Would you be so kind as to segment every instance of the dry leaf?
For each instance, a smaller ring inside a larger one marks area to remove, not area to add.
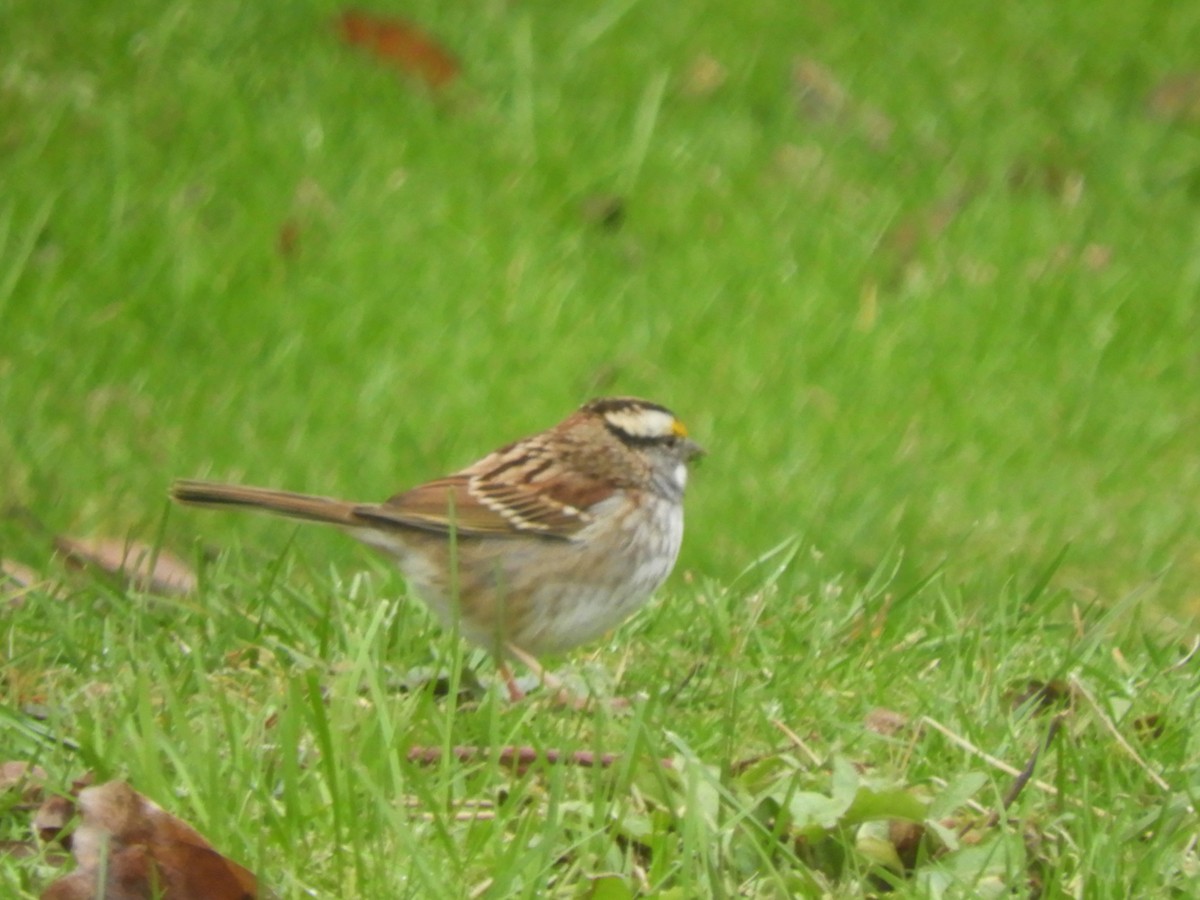
[[[41,900],[147,900],[160,897],[164,900],[171,895],[164,891],[162,882],[147,863],[144,847],[130,850],[113,852],[108,861],[102,890],[97,891],[98,873],[92,870],[79,870],[52,883],[41,895]]]
[[[1133,722],[1134,731],[1143,742],[1148,742],[1156,740],[1162,737],[1166,729],[1164,718],[1159,713],[1152,713],[1136,718]]]
[[[1165,78],[1154,87],[1146,98],[1146,111],[1154,118],[1169,121],[1180,120],[1194,122],[1200,121],[1200,72],[1191,71],[1173,74]]]
[[[1006,179],[1009,189],[1015,192],[1029,191],[1045,193],[1054,196],[1060,196],[1066,191],[1073,180],[1079,177],[1077,172],[1058,162],[1019,160],[1007,168]]]
[[[75,803],[73,798],[60,795],[53,795],[43,802],[35,814],[33,823],[34,831],[42,842],[49,843],[57,839],[75,814]]]
[[[599,193],[590,195],[584,198],[580,205],[581,215],[586,222],[597,225],[608,231],[618,231],[624,221],[626,213],[626,204],[624,198],[616,194]]]
[[[898,263],[905,265],[915,257],[920,247],[942,235],[956,219],[971,198],[972,193],[966,190],[960,190],[940,199],[932,204],[909,213],[896,220],[882,238],[881,245],[893,254]]]
[[[914,274],[920,271],[919,260],[922,249],[936,242],[955,221],[974,195],[974,189],[964,188],[936,200],[931,204],[911,211],[897,218],[879,241],[879,252],[888,265],[888,271],[883,277],[886,286],[893,287],[906,283]]]
[[[1060,679],[1046,682],[1035,679],[1030,679],[1022,684],[1014,685],[1005,693],[1005,698],[1015,710],[1027,706],[1031,712],[1035,714],[1062,709],[1071,704],[1073,694],[1070,685]]]
[[[395,67],[406,74],[420,78],[432,89],[445,88],[456,79],[460,70],[459,62],[432,37],[412,23],[395,17],[387,18],[360,11],[348,10],[338,18],[338,26],[342,39],[347,43],[365,50],[380,61]]]
[[[285,258],[293,258],[297,255],[301,229],[300,225],[293,219],[287,219],[280,225],[277,236],[276,245],[279,255]]]
[[[48,844],[58,839],[76,814],[76,799],[83,789],[91,785],[94,780],[94,772],[88,771],[79,778],[73,780],[69,795],[51,795],[42,803],[35,814],[33,822],[33,830],[41,841]],[[63,845],[69,849],[71,844],[71,835],[67,834],[63,840]]]
[[[57,537],[54,544],[68,562],[78,567],[91,567],[120,576],[128,583],[142,590],[163,595],[183,595],[194,591],[197,585],[197,578],[190,568],[178,558],[164,549],[156,549],[145,543],[102,538],[84,539]]]
[[[172,816],[121,781],[84,789],[77,800],[82,822],[73,833],[72,850],[80,869],[54,883],[42,895],[42,900],[141,900],[151,896],[169,900],[252,900],[258,896],[256,877],[249,870],[221,856],[190,825]],[[105,880],[97,892],[99,871],[105,872]]]
[[[879,707],[868,712],[864,718],[864,724],[867,729],[883,736],[893,736],[906,729],[909,722],[908,717],[901,713],[885,708]]]
[[[889,821],[889,840],[892,844],[905,870],[910,872],[915,869],[919,856],[920,846],[925,834],[925,826],[920,823],[898,819]]]
[[[21,563],[3,558],[0,562],[0,587],[29,588],[41,580],[39,575],[34,569]]]
[[[21,803],[35,803],[41,795],[48,775],[41,767],[22,761],[0,762],[0,794],[15,790],[20,791]]]
[[[279,226],[275,242],[277,253],[286,260],[296,258],[310,243],[327,232],[337,213],[336,205],[318,181],[311,178],[302,178],[298,182],[293,192],[289,210]]]
[[[727,75],[725,67],[715,58],[706,54],[700,54],[688,65],[683,74],[680,88],[682,95],[695,99],[703,99],[712,95],[724,85]]]
[[[801,117],[821,125],[833,125],[857,132],[876,150],[885,149],[890,141],[895,125],[883,112],[872,106],[854,100],[828,67],[811,58],[799,58],[792,67],[792,87]]]
[[[26,593],[41,580],[39,574],[31,568],[15,561],[4,559],[0,561],[0,608],[7,607],[11,609],[17,609],[23,605]]]
[[[798,107],[803,117],[821,124],[835,123],[845,114],[850,102],[848,93],[829,68],[810,58],[800,58],[793,64],[792,81]]]
[[[33,857],[39,855],[40,849],[35,842],[27,840],[23,841],[13,840],[2,840],[0,843],[0,857],[9,857],[15,859],[24,859]]]
[[[1087,270],[1094,272],[1104,271],[1111,265],[1114,253],[1113,246],[1095,243],[1090,243],[1084,247],[1080,255],[1080,261]]]

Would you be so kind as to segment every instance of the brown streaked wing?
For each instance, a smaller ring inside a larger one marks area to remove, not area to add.
[[[480,504],[502,516],[514,531],[570,539],[593,520],[588,510],[611,494],[611,486],[593,476],[583,474],[574,467],[564,467],[552,441],[529,439],[516,442],[498,450],[458,474],[468,477],[467,483],[471,494]]]
[[[488,480],[482,477],[473,479],[469,484],[472,492],[482,505],[500,511],[516,530],[569,538],[592,521],[589,508],[609,495],[612,489],[598,480],[581,478],[577,473],[569,477],[531,483],[523,481]]]
[[[513,532],[513,527],[502,515],[479,503],[471,494],[466,476],[459,474],[435,480],[394,496],[380,504],[357,506],[354,511],[355,517],[383,526],[390,525],[443,533],[448,533],[452,528],[463,534],[500,534]]]
[[[392,525],[448,533],[452,528],[465,535],[541,534],[551,537],[570,538],[592,520],[586,509],[607,496],[611,490],[601,482],[591,479],[580,481],[577,477],[535,483],[488,480],[475,467],[464,472],[433,481],[392,497],[382,504],[356,507],[354,515],[378,525]]]

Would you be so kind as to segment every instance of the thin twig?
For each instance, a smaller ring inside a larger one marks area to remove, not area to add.
[[[1192,640],[1191,646],[1180,660],[1168,667],[1168,671],[1175,671],[1189,664],[1200,648],[1200,635],[1195,635]]]
[[[922,716],[922,723],[928,725],[940,733],[953,743],[996,768],[1013,777],[1019,777],[1022,772],[1006,762],[984,751],[936,720],[928,716]],[[1054,796],[1058,796],[1059,792],[1054,786],[1039,780],[1034,780],[1033,784],[1041,790]]]
[[[1041,754],[1044,750],[1048,749],[1061,728],[1062,722],[1062,714],[1055,716],[1052,720],[1045,737],[1034,749],[1024,768],[1016,777],[1002,799],[1000,809],[992,812],[987,821],[987,827],[992,827],[999,823],[1002,814],[1008,810],[1019,796],[1021,792],[1031,779]]]
[[[1142,768],[1156,785],[1165,792],[1171,792],[1172,788],[1158,773],[1154,771],[1141,755],[1130,745],[1110,718],[1101,708],[1094,696],[1078,677],[1072,674],[1070,681],[1075,690],[1086,699],[1101,722],[1110,733],[1119,746]]]
[[[780,720],[776,719],[771,719],[771,724],[783,733],[792,743],[792,744],[804,754],[814,766],[819,767],[823,765],[823,761],[807,744],[799,735]]]
[[[1021,778],[1022,772],[1002,760],[987,753],[936,720],[928,716],[922,716],[921,721],[940,733],[953,743],[998,769],[1016,778]],[[1058,789],[1046,782],[1036,779],[1029,779],[1021,785],[1032,784],[1044,792],[1056,797],[1060,796]],[[1090,811],[1099,818],[1107,818],[1109,814],[1104,810],[1091,805]],[[1065,800],[1081,807],[1086,806],[1072,797],[1064,797]]]

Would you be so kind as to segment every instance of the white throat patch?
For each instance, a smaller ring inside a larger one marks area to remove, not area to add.
[[[685,488],[688,480],[688,471],[685,464],[680,463],[675,466],[673,474],[674,479],[681,490]]]

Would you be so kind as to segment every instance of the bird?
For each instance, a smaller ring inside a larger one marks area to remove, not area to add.
[[[503,446],[461,470],[405,490],[380,503],[364,503],[259,487],[181,479],[171,484],[170,497],[179,504],[226,509],[252,509],[305,521],[334,525],[395,561],[410,589],[446,625],[497,658],[513,700],[522,696],[507,661],[519,661],[547,680],[537,660],[595,640],[642,608],[671,572],[680,552],[684,529],[684,497],[690,466],[706,453],[675,414],[663,405],[635,397],[605,397],[591,400],[554,426]]]

